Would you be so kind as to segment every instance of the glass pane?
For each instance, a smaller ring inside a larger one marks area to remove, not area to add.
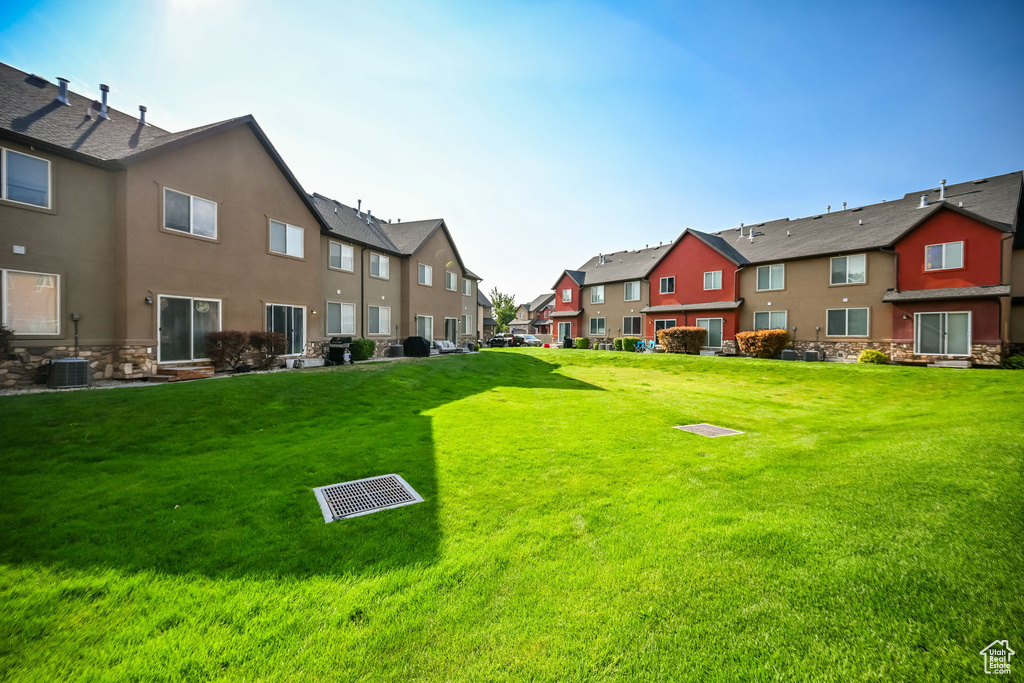
[[[959,242],[945,244],[944,268],[959,268],[963,266],[963,245]]]
[[[846,321],[846,309],[827,310],[827,321],[826,334],[829,336],[847,336]]]
[[[190,198],[185,195],[166,189],[164,190],[164,221],[165,228],[185,232],[190,232],[190,222],[189,218],[190,206]]]
[[[270,247],[271,251],[282,254],[287,253],[287,233],[285,225],[276,221],[270,221]]]
[[[784,265],[777,265],[771,266],[771,289],[780,289],[784,288]]]
[[[864,308],[848,309],[848,329],[847,334],[850,336],[868,336],[868,309]]]
[[[291,256],[302,257],[304,252],[303,245],[303,230],[294,226],[287,225],[287,254]]]
[[[192,198],[193,217],[192,230],[194,234],[206,237],[216,237],[216,203],[196,197]]]
[[[342,263],[341,254],[341,245],[332,242],[329,246],[329,266],[335,268],[342,268],[341,261]]]
[[[327,303],[327,334],[340,334],[342,327],[342,308],[341,304],[333,303]]]
[[[380,333],[385,334],[391,334],[390,315],[390,307],[381,307],[380,312]]]
[[[754,330],[767,329],[769,326],[769,312],[755,312],[754,317]]]
[[[709,347],[713,347],[717,348],[722,346],[722,335],[723,321],[719,318],[708,320],[706,328],[708,332],[706,344]]]
[[[6,170],[7,198],[11,200],[45,207],[49,205],[49,177],[48,161],[8,150]]]
[[[304,309],[297,307],[292,307],[291,326],[289,338],[290,342],[290,353],[300,354],[304,352]]]
[[[766,290],[771,288],[771,269],[768,267],[759,267],[757,271],[757,290]]]
[[[379,276],[383,278],[389,278],[389,257],[385,256],[381,256],[379,260]]]
[[[838,257],[831,259],[831,284],[847,284],[847,257]]]
[[[191,326],[192,320],[190,299],[160,297],[160,303],[159,340],[160,361],[182,361],[191,359],[191,343],[192,333]]]
[[[942,320],[943,314],[939,313],[930,313],[926,314],[918,314],[917,319],[917,353],[938,354],[942,352]]]
[[[341,261],[341,268],[348,270],[354,270],[354,251],[353,247],[346,245],[341,245],[341,252],[342,256]]]
[[[864,283],[866,280],[866,255],[856,255],[847,258],[847,282],[852,283]]]
[[[343,304],[341,308],[341,332],[344,334],[355,334],[355,306],[352,304]]]
[[[57,276],[45,275],[7,271],[6,286],[6,310],[7,326],[11,328],[18,334],[58,334],[57,298]]]
[[[958,355],[970,355],[969,313],[947,313],[947,322],[946,353]]]
[[[380,315],[380,307],[371,306],[369,309],[369,333],[374,334],[381,334]]]
[[[943,267],[942,262],[942,245],[934,245],[926,247],[926,269],[929,270],[940,269]]]
[[[193,358],[206,358],[206,333],[220,330],[220,303],[216,301],[194,300],[193,309]]]
[[[786,311],[780,311],[778,312],[770,312],[770,325],[772,329],[786,329]]]

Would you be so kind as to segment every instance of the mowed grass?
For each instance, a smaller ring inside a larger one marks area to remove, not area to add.
[[[1024,372],[898,368],[536,349],[114,390],[0,397],[0,679],[15,681],[94,680],[574,681],[595,680],[969,680],[984,678],[979,650],[997,638],[1024,647],[1022,457],[1024,449]],[[391,472],[398,472],[424,496],[425,503],[324,525],[312,487]],[[703,421],[746,432],[712,440],[670,428]]]

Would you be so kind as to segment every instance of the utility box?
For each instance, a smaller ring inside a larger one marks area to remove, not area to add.
[[[809,362],[815,362],[820,361],[820,356],[818,351],[809,350],[804,352],[804,361]]]
[[[792,349],[784,349],[781,353],[781,360],[788,361],[792,361],[796,360],[796,351]]]

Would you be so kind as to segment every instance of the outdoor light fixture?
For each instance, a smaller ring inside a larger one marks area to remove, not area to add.
[[[317,310],[314,308],[312,308],[310,312],[312,316],[313,315],[317,315]]]
[[[147,305],[151,305],[153,304],[153,300],[151,296],[146,296],[144,300],[144,301]]]

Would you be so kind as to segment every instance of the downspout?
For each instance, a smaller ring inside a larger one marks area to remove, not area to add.
[[[738,266],[734,272],[734,302],[738,302],[740,300],[739,291],[739,277],[740,271],[744,269],[746,264],[738,264]],[[734,342],[737,353],[739,349],[735,334],[739,331],[740,324],[739,321],[740,316],[739,309],[738,306],[735,310],[736,320],[734,323]],[[795,332],[793,342],[795,343]],[[724,338],[724,331],[723,333],[723,340]]]
[[[899,253],[894,248],[880,247],[879,251],[883,253],[889,253],[893,255],[894,259],[893,289],[894,293],[899,291],[898,285]],[[890,337],[889,341],[890,347],[890,356],[894,347],[895,329],[890,329]],[[892,327],[896,326],[894,322],[890,320],[891,326]],[[911,333],[911,339],[916,333],[916,331]]]
[[[369,316],[365,306],[365,290],[366,264],[364,256],[367,247],[363,246],[360,252],[360,262],[361,266],[360,273],[360,304],[361,338],[367,338],[366,331],[366,318]]]

